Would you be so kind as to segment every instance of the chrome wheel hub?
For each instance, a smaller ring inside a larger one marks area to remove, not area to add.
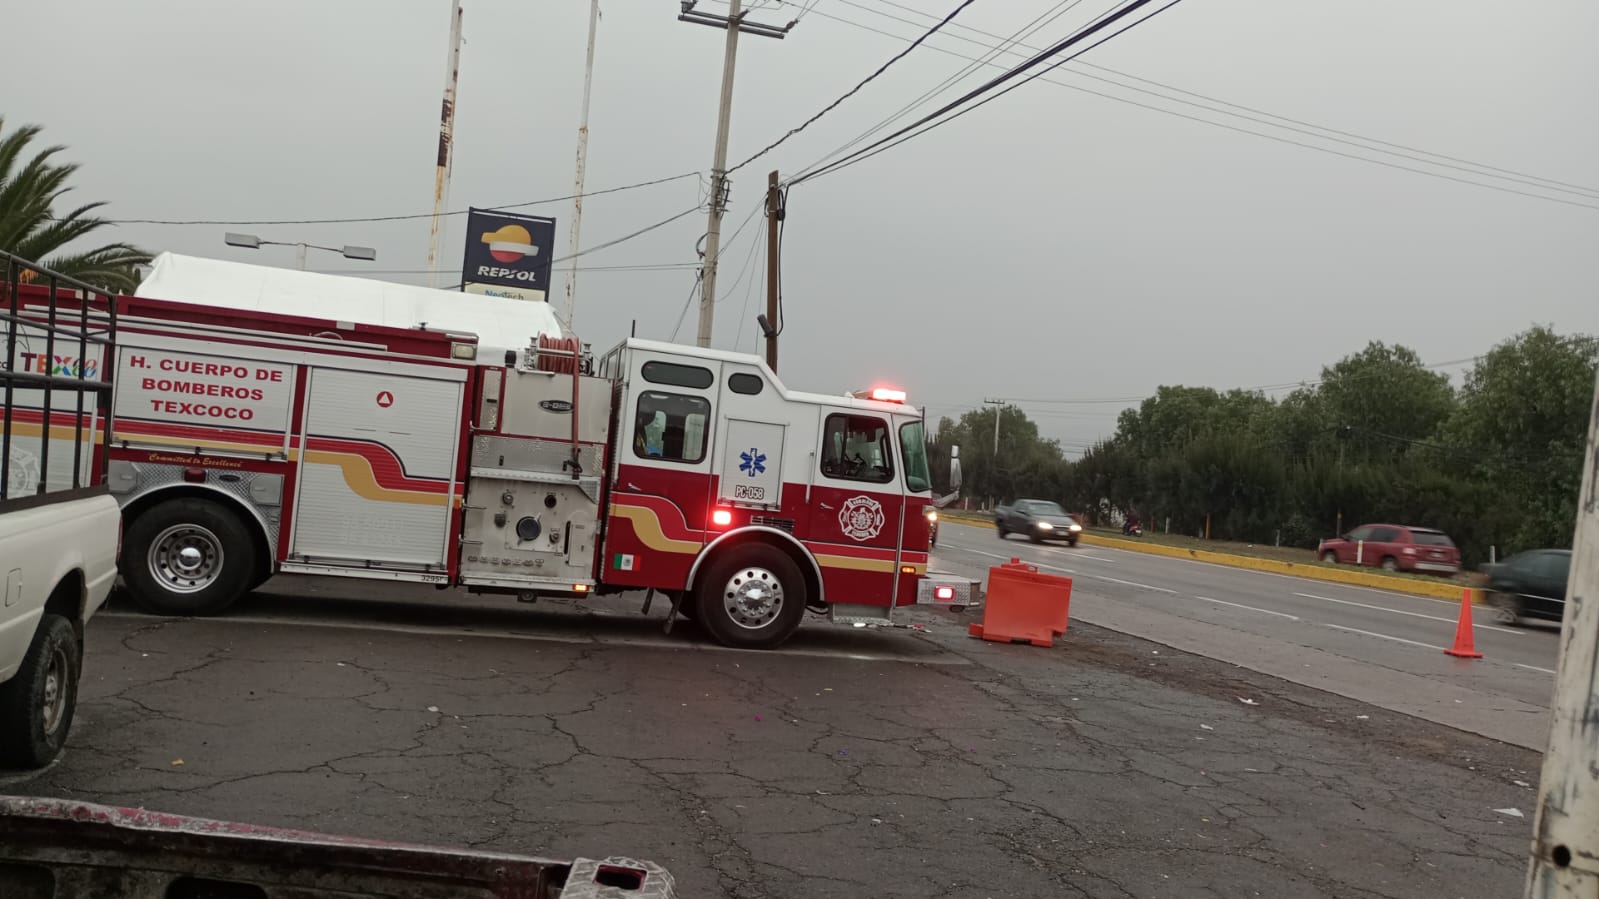
[[[730,619],[739,626],[748,629],[758,629],[768,625],[777,618],[782,608],[784,599],[781,583],[773,573],[766,569],[752,567],[739,569],[727,583],[723,591],[724,607]]]
[[[182,524],[170,527],[160,533],[152,543],[147,560],[150,573],[163,588],[174,593],[194,593],[205,589],[215,582],[222,571],[224,555],[220,539],[210,530],[195,524]]]

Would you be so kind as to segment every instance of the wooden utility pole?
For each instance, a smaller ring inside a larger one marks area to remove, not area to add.
[[[775,170],[770,173],[766,200],[767,208],[767,297],[765,327],[767,364],[775,373],[778,363],[778,346],[780,271],[780,245],[778,237],[780,224],[783,219],[782,194],[779,185],[779,173]]]
[[[738,39],[741,32],[782,39],[792,25],[782,28],[746,22],[741,0],[730,0],[729,15],[720,16],[695,10],[696,0],[682,0],[679,20],[722,28],[727,31],[716,137],[713,159],[705,253],[701,276],[701,296],[697,346],[710,347],[716,297],[716,278],[720,254],[721,224],[729,193],[726,159]]]

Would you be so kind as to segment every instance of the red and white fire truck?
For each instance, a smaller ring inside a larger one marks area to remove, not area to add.
[[[135,601],[152,612],[189,615],[215,614],[277,572],[418,582],[533,598],[656,590],[725,645],[773,647],[794,633],[808,609],[845,622],[887,622],[898,605],[967,602],[969,586],[928,582],[930,482],[922,416],[894,389],[835,397],[790,391],[758,357],[630,338],[596,361],[542,304],[163,254],[135,296],[119,297],[109,479],[124,512],[123,578]],[[67,368],[106,370],[107,361],[66,361]]]

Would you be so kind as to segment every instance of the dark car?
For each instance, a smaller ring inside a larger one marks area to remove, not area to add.
[[[1081,525],[1052,500],[1023,499],[1010,506],[1000,506],[995,511],[996,528],[1001,539],[1005,539],[1011,533],[1026,535],[1032,542],[1041,543],[1047,540],[1063,540],[1073,547],[1077,545],[1082,529]]]
[[[1559,622],[1563,617],[1572,552],[1564,549],[1541,549],[1528,551],[1512,556],[1501,563],[1481,566],[1488,575],[1488,603],[1498,609],[1505,622],[1516,623],[1524,618]]]
[[[1359,527],[1340,537],[1321,541],[1316,554],[1325,562],[1339,564],[1355,564],[1388,570],[1452,576],[1460,570],[1459,550],[1447,535],[1436,529],[1399,525],[1372,524]]]

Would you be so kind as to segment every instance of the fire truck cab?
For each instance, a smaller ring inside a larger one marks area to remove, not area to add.
[[[928,535],[924,511],[931,499],[923,420],[918,411],[900,402],[809,394],[788,390],[759,357],[630,339],[601,358],[597,374],[612,385],[616,421],[600,579],[611,589],[651,587],[686,590],[688,612],[723,643],[752,646],[783,637],[797,627],[807,607],[841,621],[886,622],[895,606],[917,603],[919,580],[927,573]]]
[[[596,362],[545,305],[164,254],[135,296],[118,298],[120,339],[114,359],[93,360],[114,372],[114,420],[108,442],[109,482],[124,515],[123,578],[136,603],[159,614],[216,614],[277,573],[421,582],[531,600],[639,590],[660,594],[727,646],[771,647],[792,636],[808,609],[847,623],[886,623],[897,606],[951,601],[927,582],[930,484],[922,416],[895,390],[834,397],[792,391],[757,357],[629,338]]]

